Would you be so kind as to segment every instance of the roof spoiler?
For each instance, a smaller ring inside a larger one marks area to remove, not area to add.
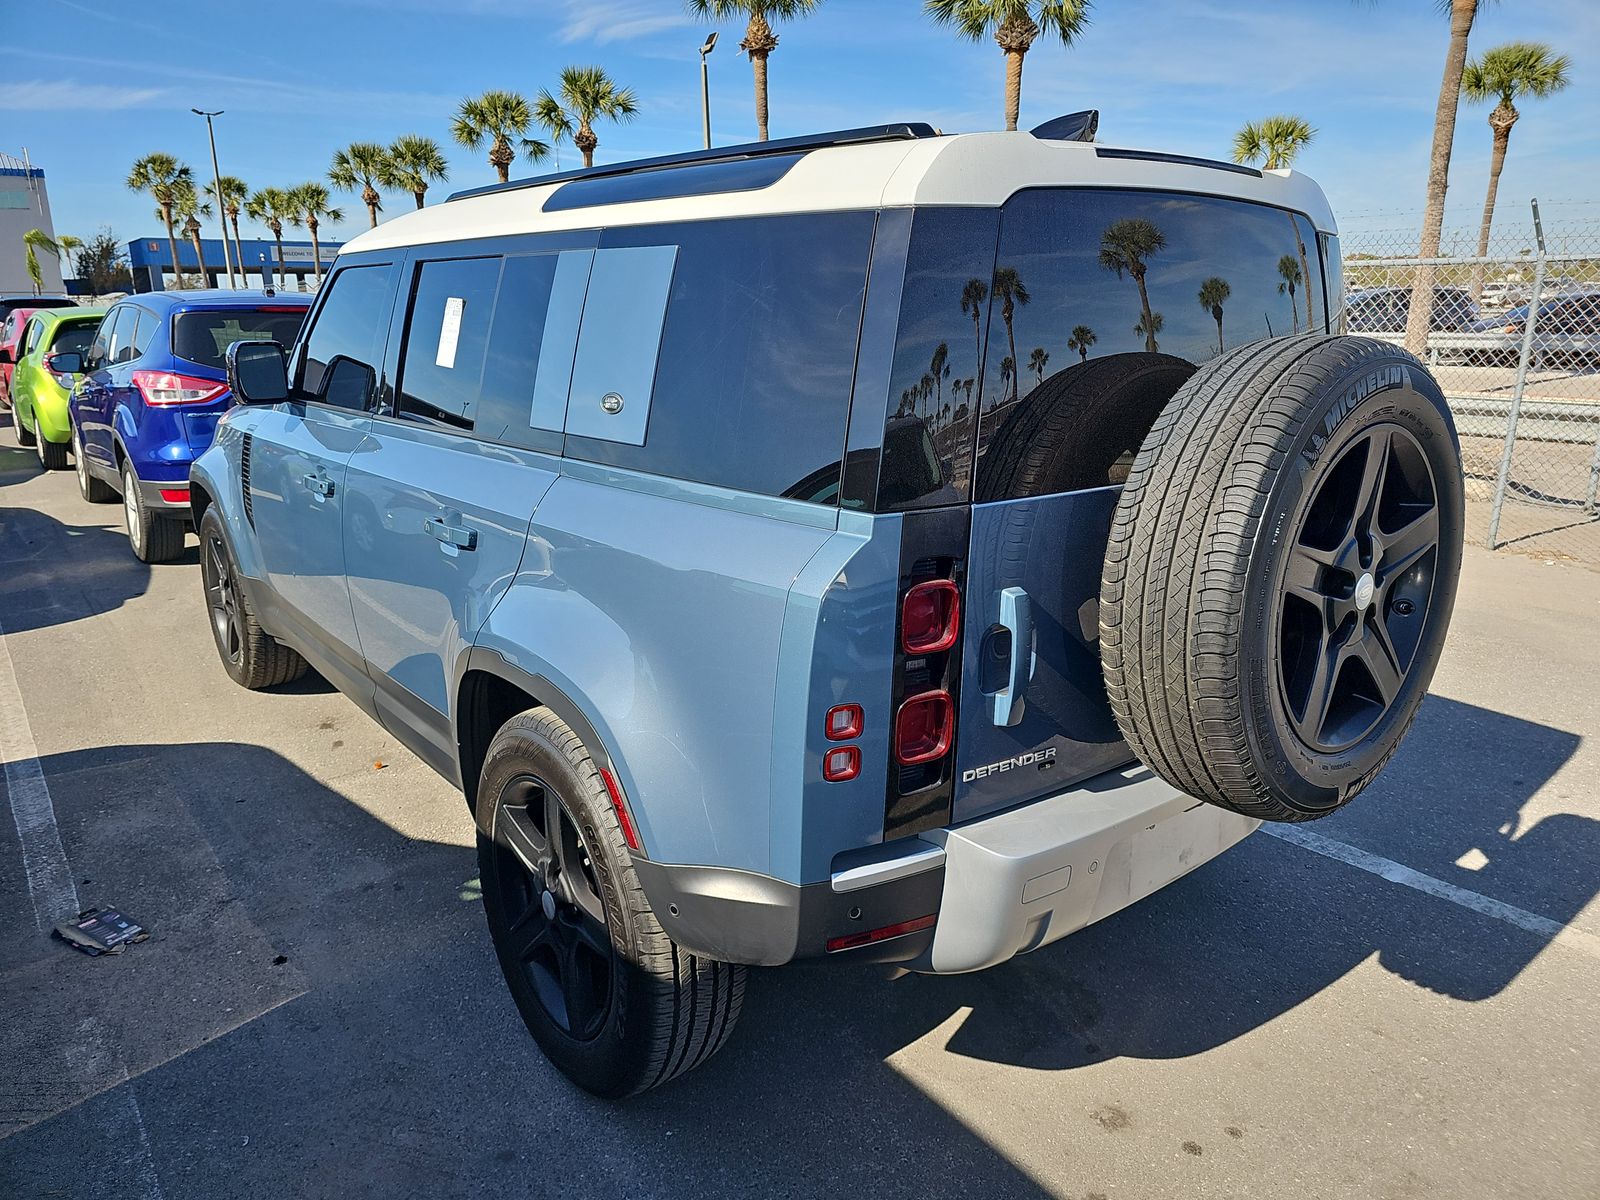
[[[1097,132],[1099,120],[1099,111],[1091,109],[1058,116],[1035,127],[1030,131],[1033,136],[1042,140],[1093,142]]]

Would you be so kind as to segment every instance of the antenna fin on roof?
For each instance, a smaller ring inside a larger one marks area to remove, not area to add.
[[[1099,111],[1092,109],[1058,116],[1030,130],[1032,135],[1042,140],[1052,140],[1090,142],[1094,140],[1098,129]]]

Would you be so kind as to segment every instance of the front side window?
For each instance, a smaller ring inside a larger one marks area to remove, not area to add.
[[[296,392],[304,400],[357,411],[369,409],[375,398],[391,305],[395,267],[391,264],[348,266],[335,273],[327,285],[328,293],[316,315],[302,351]]]
[[[867,211],[695,222],[607,230],[594,263],[609,249],[648,248],[653,253],[619,261],[652,288],[664,288],[666,303],[658,342],[652,330],[628,329],[617,341],[637,364],[649,350],[657,355],[648,396],[625,396],[615,422],[629,440],[574,435],[573,409],[605,400],[580,393],[580,379],[575,371],[567,423],[566,453],[572,457],[761,494],[836,504],[875,216]],[[580,339],[584,361],[604,361],[606,338],[591,335],[590,322],[604,322],[607,314],[596,311],[591,292]],[[633,406],[642,402],[649,408],[640,444],[634,444]],[[584,428],[605,428],[607,418],[598,417]]]

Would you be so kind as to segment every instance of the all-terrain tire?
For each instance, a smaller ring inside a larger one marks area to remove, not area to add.
[[[145,504],[131,463],[124,463],[122,476],[125,527],[133,553],[139,561],[149,564],[168,562],[180,556],[184,552],[186,530],[184,522],[167,517],[151,509]]]
[[[1108,544],[1101,591],[1100,646],[1109,700],[1121,732],[1144,764],[1183,792],[1251,817],[1295,822],[1323,816],[1350,800],[1378,774],[1408,730],[1438,660],[1455,595],[1463,530],[1462,474],[1457,436],[1440,388],[1414,356],[1372,338],[1330,336],[1263,341],[1228,352],[1198,371],[1173,397],[1145,438],[1120,499]],[[1298,705],[1296,680],[1311,679]]]
[[[674,944],[659,924],[632,866],[629,850],[600,771],[576,732],[546,709],[531,709],[512,718],[497,733],[488,750],[477,792],[478,852],[486,915],[505,978],[524,1022],[552,1062],[580,1088],[606,1098],[621,1098],[654,1088],[703,1063],[725,1043],[736,1022],[745,993],[746,967],[699,957]],[[522,882],[511,873],[527,870],[506,845],[507,834],[495,826],[507,790],[532,777],[552,787],[578,832],[603,906],[614,966],[608,972],[608,1004],[597,1033],[580,1040],[562,1026],[541,999],[527,963],[515,950],[512,934],[518,915],[508,904]]]
[[[263,630],[257,620],[241,578],[222,517],[213,504],[203,516],[199,530],[202,581],[213,638],[225,670],[238,685],[254,691],[289,683],[303,676],[309,668],[304,657]]]

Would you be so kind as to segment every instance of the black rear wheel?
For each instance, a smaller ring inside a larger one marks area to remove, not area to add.
[[[489,747],[477,790],[478,853],[486,917],[505,979],[523,1020],[551,1061],[578,1086],[601,1097],[620,1098],[649,1090],[699,1065],[723,1046],[736,1021],[743,999],[745,968],[696,956],[675,945],[662,929],[645,897],[601,773],[574,730],[545,709],[531,709],[506,722]]]

